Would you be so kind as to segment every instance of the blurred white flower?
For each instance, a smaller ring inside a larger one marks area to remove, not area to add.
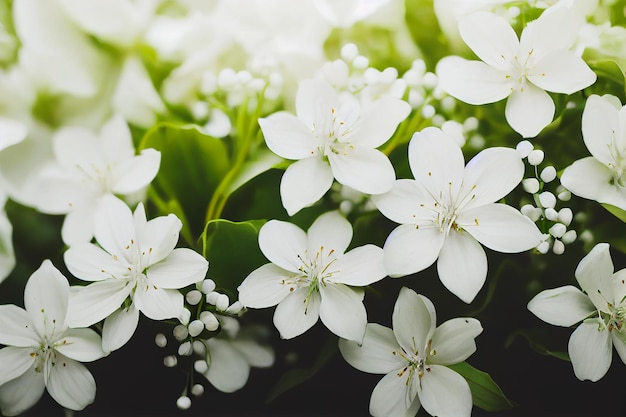
[[[527,24],[519,40],[513,28],[505,19],[489,12],[477,12],[459,19],[459,29],[463,40],[482,61],[472,61],[456,56],[448,56],[440,59],[436,70],[440,80],[440,87],[455,98],[473,105],[497,102],[508,97],[505,112],[506,120],[513,129],[524,137],[535,137],[554,119],[555,104],[547,92],[571,94],[589,86],[596,81],[596,75],[588,66],[583,59],[570,50],[576,39],[581,24],[575,13],[566,7],[556,7],[547,10],[536,20]]]
[[[453,318],[436,327],[436,312],[431,300],[403,286],[395,304],[392,316],[393,330],[375,323],[368,323],[364,339],[362,344],[343,339],[339,340],[339,348],[345,360],[354,367],[364,372],[379,374],[386,374],[374,388],[370,401],[370,413],[375,417],[411,417],[416,415],[421,405],[430,415],[442,417],[455,417],[470,416],[472,407],[472,395],[467,381],[460,375],[446,366],[462,362],[476,351],[475,339],[483,330],[479,321],[473,318]]]
[[[94,401],[96,389],[95,380],[86,367],[78,362],[91,362],[104,356],[99,335],[91,329],[69,329],[67,321],[67,312],[70,289],[68,281],[49,260],[45,260],[29,279],[25,287],[24,298],[25,309],[12,305],[0,305],[0,344],[6,345],[0,351],[0,409],[3,415],[12,416],[22,413],[37,402],[46,388],[54,400],[64,407],[73,410],[81,410]]]
[[[607,373],[612,361],[612,347],[614,346],[620,358],[626,364],[626,268],[615,272],[608,243],[598,243],[580,262],[574,274],[583,291],[571,285],[542,291],[528,303],[528,309],[540,319],[554,325],[568,327],[581,322],[569,339],[568,349],[575,376],[581,380],[598,381]]]
[[[125,203],[113,196],[104,196],[95,214],[95,238],[98,244],[82,243],[74,245],[65,252],[64,257],[67,268],[74,276],[93,283],[73,291],[69,306],[68,323],[71,327],[82,327],[91,325],[104,319],[103,344],[105,351],[115,350],[127,342],[133,334],[137,326],[140,311],[150,319],[161,320],[180,317],[184,308],[184,298],[179,289],[204,280],[209,263],[199,254],[188,248],[176,248],[182,223],[174,214],[163,216],[147,221],[143,204],[140,203],[133,214]]]
[[[239,287],[239,300],[244,306],[252,308],[263,308],[277,305],[274,315],[274,323],[283,338],[289,339],[304,333],[320,319],[329,330],[341,337],[361,343],[367,320],[365,308],[363,304],[364,292],[360,287],[379,281],[386,276],[382,261],[382,248],[369,244],[345,252],[352,238],[352,225],[336,211],[323,214],[317,218],[306,233],[294,224],[276,220],[268,221],[259,231],[259,245],[262,252],[271,262],[260,267],[248,275]]]
[[[561,177],[561,184],[574,194],[581,197],[613,205],[626,211],[626,145],[626,106],[622,106],[618,98],[611,95],[600,96],[592,94],[586,101],[582,119],[582,131],[584,143],[592,156],[578,160],[565,169]]]
[[[472,301],[484,284],[487,273],[487,258],[481,243],[493,250],[506,253],[521,252],[533,248],[541,242],[541,233],[533,222],[517,210],[505,204],[495,203],[509,193],[521,182],[524,172],[524,165],[517,150],[507,148],[486,148],[465,165],[462,152],[455,139],[436,128],[430,127],[414,134],[409,145],[409,163],[415,179],[399,179],[388,193],[371,197],[373,202],[383,215],[400,225],[390,233],[384,245],[384,262],[390,276],[397,277],[418,272],[427,268],[437,260],[437,269],[441,282],[453,293],[467,303]]]
[[[283,204],[288,213],[292,215],[318,201],[331,187],[333,179],[358,191],[369,194],[378,194],[388,191],[395,179],[395,171],[389,159],[377,149],[391,137],[400,122],[407,117],[411,109],[408,103],[396,98],[383,97],[363,107],[352,95],[340,96],[326,81],[310,79],[300,83],[296,99],[296,116],[283,111],[258,119],[268,147],[280,157],[297,161],[287,168],[281,180],[280,191]]]

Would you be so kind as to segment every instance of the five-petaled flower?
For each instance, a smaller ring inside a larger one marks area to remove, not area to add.
[[[416,180],[398,179],[389,193],[373,196],[373,201],[382,214],[400,225],[391,232],[384,245],[384,261],[389,276],[396,277],[416,273],[428,267],[437,260],[437,269],[441,281],[450,291],[467,303],[472,301],[484,284],[487,273],[487,259],[482,244],[493,250],[506,253],[521,252],[536,247],[541,241],[542,234],[533,222],[511,206],[496,202],[508,194],[521,182],[524,172],[524,165],[518,153],[511,148],[489,148],[478,153],[465,167],[463,153],[456,141],[438,128],[430,127],[414,134],[409,145],[409,164]]]
[[[586,101],[582,117],[582,131],[584,143],[592,155],[577,161],[565,169],[561,177],[561,182],[569,191],[581,197],[612,205],[626,210],[626,106],[622,106],[619,98],[611,95],[602,96],[592,95]]]
[[[98,244],[87,243],[74,245],[65,252],[64,257],[67,268],[74,276],[92,283],[72,293],[69,309],[71,313],[69,325],[73,327],[85,327],[105,319],[103,330],[103,345],[106,351],[117,349],[128,341],[137,327],[140,311],[150,319],[161,320],[180,317],[184,308],[184,299],[179,289],[203,280],[208,270],[208,261],[190,248],[176,248],[182,223],[175,215],[162,216],[147,221],[143,204],[139,204],[133,214],[127,204],[112,196],[105,196],[96,215],[95,238]]]
[[[391,137],[400,122],[407,117],[411,109],[408,103],[394,97],[386,96],[367,104],[362,104],[352,95],[340,96],[327,81],[316,79],[308,79],[300,83],[296,98],[296,116],[284,111],[278,112],[259,120],[267,145],[276,154],[284,158],[297,161],[288,167],[281,180],[280,191],[282,202],[288,214],[292,215],[320,200],[330,188],[335,178],[340,183],[366,194],[378,194],[388,191],[395,179],[395,171],[389,159],[377,149]]]
[[[612,347],[614,346],[623,362],[626,363],[626,268],[615,272],[608,243],[598,243],[580,262],[575,272],[575,277],[583,291],[571,285],[542,291],[528,303],[528,309],[540,319],[550,324],[567,327],[583,321],[572,334],[569,340],[568,350],[575,375],[580,380],[598,381],[607,373],[612,361]]]
[[[89,362],[99,359],[105,355],[102,349],[100,336],[91,329],[68,329],[68,302],[70,291],[69,282],[49,260],[45,260],[29,279],[25,287],[24,298],[25,309],[12,305],[0,305],[0,344],[6,345],[0,352],[0,409],[3,415],[17,415],[34,405],[42,395],[45,389],[63,407],[74,410],[81,410],[94,401],[96,389],[95,380],[86,367],[78,362]]]
[[[571,94],[592,85],[596,80],[596,75],[583,60],[571,50],[580,29],[579,21],[571,10],[564,6],[549,8],[536,20],[527,24],[519,39],[511,26],[504,18],[488,12],[475,12],[459,20],[459,29],[462,39],[482,61],[467,60],[457,56],[448,56],[440,60],[436,69],[441,88],[457,99],[474,105],[498,102],[508,97],[505,110],[505,117],[510,126],[524,137],[535,137],[554,119],[555,105],[548,92]]]
[[[289,339],[304,333],[320,319],[329,330],[341,337],[361,343],[367,322],[366,311],[363,303],[364,293],[361,287],[377,282],[386,276],[382,260],[382,248],[369,244],[345,252],[352,238],[352,228],[350,223],[335,210],[322,215],[315,220],[306,233],[296,225],[287,222],[272,220],[266,223],[259,232],[259,246],[264,255],[271,261],[250,273],[238,288],[240,301],[245,307],[262,308],[277,305],[274,315],[274,323],[283,338]]]
[[[404,286],[400,292],[392,314],[393,329],[374,323],[368,323],[362,345],[343,339],[339,340],[339,348],[345,360],[354,367],[364,372],[385,375],[374,388],[370,401],[370,412],[373,416],[398,417],[410,417],[415,415],[421,406],[433,416],[446,417],[470,416],[472,405],[472,397],[468,383],[461,375],[447,367],[464,361],[476,351],[475,339],[483,330],[479,321],[473,318],[453,318],[436,327],[436,310],[429,299]]]

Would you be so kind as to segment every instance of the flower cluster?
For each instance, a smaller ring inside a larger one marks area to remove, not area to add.
[[[159,378],[176,382],[180,390],[154,406],[175,405],[181,411],[210,398],[212,410],[260,408],[254,401],[226,401],[223,405],[205,392],[263,395],[268,402],[300,384],[313,384],[323,368],[342,373],[332,359],[352,365],[346,369],[384,375],[375,385],[365,379],[350,387],[368,397],[371,416],[414,417],[420,410],[434,416],[470,416],[475,407],[498,412],[515,406],[495,380],[501,381],[508,394],[533,402],[532,383],[526,393],[509,393],[508,380],[525,361],[510,358],[507,349],[521,334],[532,361],[536,352],[571,361],[575,379],[597,381],[609,377],[613,346],[626,364],[626,274],[612,265],[626,262],[626,10],[620,0],[0,0],[0,415],[35,414],[44,393],[69,412],[115,403],[96,396],[96,382],[107,383],[97,365],[121,357],[141,343],[146,329],[157,350],[155,363],[145,349],[138,355],[155,370],[148,379],[127,370],[105,368],[133,385],[159,384]],[[544,324],[577,328],[566,338]],[[331,392],[341,377],[321,382]]]

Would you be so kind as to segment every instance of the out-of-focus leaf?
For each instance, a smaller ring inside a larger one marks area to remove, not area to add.
[[[510,409],[517,406],[507,398],[499,387],[491,377],[490,375],[473,367],[465,362],[462,362],[448,367],[457,372],[465,378],[469,384],[474,405],[484,410],[492,412]]]
[[[525,330],[518,330],[511,334],[507,339],[505,346],[508,347],[516,338],[521,337],[526,340],[531,348],[540,354],[554,357],[566,361],[570,361],[569,356],[567,352],[563,352],[555,351],[546,347],[543,343],[538,341],[543,338],[539,331],[530,329]]]
[[[170,200],[176,200],[183,211],[187,220],[183,227],[192,232],[202,230],[204,223],[204,216],[210,200],[217,186],[228,171],[230,163],[228,153],[224,143],[220,140],[202,133],[198,128],[192,125],[177,125],[170,123],[161,123],[156,125],[145,134],[140,144],[139,149],[153,148],[161,152],[161,164],[158,175],[151,184],[160,200],[168,205]]]
[[[612,214],[623,222],[626,223],[626,211],[615,206],[608,204],[601,204],[604,208]]]
[[[449,53],[447,41],[440,29],[437,19],[434,12],[433,0],[405,0],[405,17],[407,25],[413,39],[423,53],[423,58],[426,63],[428,68],[432,70],[441,58]]]
[[[254,220],[242,222],[234,222],[222,219],[215,219],[207,223],[202,236],[203,248],[203,255],[209,260],[209,269],[208,276],[212,278],[222,290],[228,291],[234,297],[237,293],[236,289],[246,276],[256,268],[268,262],[261,252],[258,245],[258,233],[265,220]]]

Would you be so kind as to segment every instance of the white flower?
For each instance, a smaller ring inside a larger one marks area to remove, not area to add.
[[[298,161],[288,167],[282,178],[280,189],[283,205],[290,215],[317,202],[330,188],[334,179],[363,193],[376,194],[388,191],[395,179],[395,171],[389,159],[377,149],[391,137],[400,122],[407,117],[411,109],[407,103],[399,99],[386,96],[362,107],[358,100],[350,95],[340,97],[327,82],[315,78],[300,82],[296,98],[296,116],[283,111],[275,113],[259,120],[267,145],[276,154],[284,158]]]
[[[94,378],[84,365],[78,362],[91,362],[104,356],[99,335],[91,329],[69,329],[66,319],[68,300],[70,291],[68,281],[53,265],[49,260],[45,260],[29,279],[25,287],[24,298],[25,309],[12,305],[0,305],[0,344],[6,345],[0,352],[0,409],[3,415],[17,415],[34,405],[39,399],[46,388],[51,396],[62,406],[74,410],[81,410],[94,401],[96,388]]]
[[[403,286],[395,304],[392,317],[393,329],[369,322],[362,345],[343,339],[339,341],[339,348],[345,360],[354,367],[364,372],[385,375],[374,388],[370,401],[370,413],[376,417],[410,417],[416,415],[421,405],[431,415],[441,417],[455,417],[470,416],[472,407],[472,397],[468,383],[463,377],[446,366],[462,362],[476,351],[475,338],[483,331],[480,322],[473,318],[453,318],[436,327],[436,310],[429,299]]]
[[[574,274],[583,291],[571,285],[542,291],[528,303],[528,309],[540,319],[554,325],[568,327],[582,321],[569,339],[568,351],[576,377],[581,380],[597,381],[605,375],[612,363],[612,347],[614,346],[623,362],[626,363],[626,269],[615,272],[607,243],[598,243],[580,262]]]
[[[0,218],[0,283],[12,272],[16,264],[15,252],[13,245],[13,227],[4,209],[5,204],[7,200],[7,196],[1,191],[0,192]]]
[[[610,95],[603,96],[591,95],[586,102],[582,117],[582,133],[585,144],[592,156],[577,161],[565,169],[561,177],[561,184],[574,194],[581,197],[613,205],[622,209],[626,210],[626,159],[626,106],[622,106],[618,98]]]
[[[104,196],[95,217],[95,238],[98,244],[85,243],[72,246],[65,252],[64,257],[67,268],[74,276],[92,283],[71,294],[68,319],[70,327],[85,327],[105,319],[103,331],[103,345],[106,351],[117,349],[129,340],[136,328],[140,311],[150,319],[159,320],[180,317],[184,308],[184,296],[177,290],[203,280],[208,269],[208,263],[202,256],[190,249],[184,248],[175,249],[182,224],[178,218],[172,214],[147,221],[143,204],[139,204],[133,215],[127,205],[113,196]],[[129,296],[132,303],[126,303]]]
[[[579,56],[569,49],[574,45],[580,24],[575,14],[566,6],[546,10],[538,19],[529,23],[524,29],[519,40],[511,25],[503,18],[488,12],[475,12],[459,20],[459,31],[464,41],[482,61],[472,61],[456,56],[443,57],[437,65],[437,71],[442,89],[459,100],[476,105],[497,102],[508,97],[505,112],[506,119],[512,128],[524,137],[534,137],[553,120],[555,109],[554,102],[547,92],[571,94],[589,86],[595,82],[596,75]]]
[[[251,367],[267,368],[273,365],[275,358],[274,352],[270,345],[263,344],[258,342],[262,328],[252,327],[240,329],[237,320],[231,317],[220,316],[222,334],[205,341],[207,351],[206,362],[209,367],[202,373],[212,385],[220,391],[230,393],[238,390],[245,386],[249,376]]]
[[[363,304],[364,292],[360,287],[379,281],[386,276],[382,261],[382,249],[370,244],[355,248],[344,254],[352,238],[352,228],[349,222],[335,211],[324,214],[314,221],[307,233],[295,225],[287,222],[272,220],[266,223],[259,232],[259,245],[262,252],[271,262],[260,267],[248,275],[239,287],[239,300],[245,307],[262,308],[277,305],[274,315],[274,323],[283,338],[289,339],[302,334],[316,323],[319,317],[329,330],[341,337],[361,342],[367,321],[365,308]]]
[[[455,140],[437,128],[430,127],[414,134],[409,146],[409,163],[415,179],[399,179],[389,193],[371,197],[382,214],[400,225],[388,237],[384,246],[384,260],[389,276],[396,277],[411,274],[427,268],[437,260],[437,270],[442,283],[453,293],[467,303],[471,302],[484,284],[487,273],[487,258],[480,243],[493,250],[506,253],[521,252],[533,248],[541,242],[541,233],[533,222],[517,210],[507,205],[495,202],[506,196],[521,182],[524,172],[524,165],[517,151],[509,148],[489,148],[479,152],[465,167],[463,153]]]
[[[160,152],[153,149],[146,149],[136,156],[130,131],[124,119],[119,116],[113,116],[102,128],[98,134],[82,127],[64,127],[54,135],[53,142],[54,151],[58,165],[43,173],[38,189],[36,209],[49,214],[66,214],[62,230],[62,236],[65,243],[70,245],[80,242],[89,242],[93,236],[93,217],[102,196],[117,194],[125,197],[144,190],[157,174],[160,164]]]

